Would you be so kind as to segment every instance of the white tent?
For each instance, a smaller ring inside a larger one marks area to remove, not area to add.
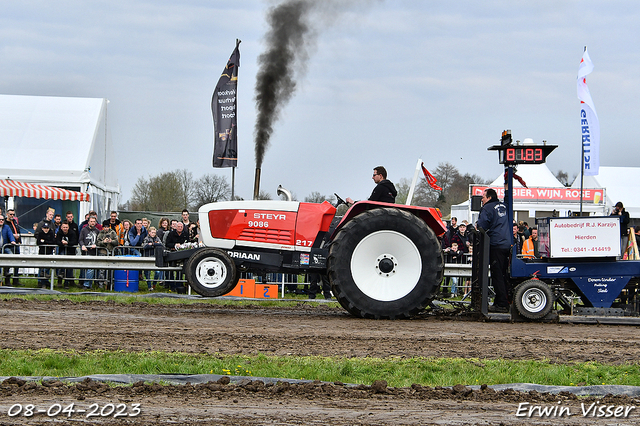
[[[107,100],[100,98],[84,98],[0,95],[0,148],[4,154],[0,170],[0,178],[59,187],[91,194],[91,202],[80,202],[79,213],[82,217],[91,209],[96,210],[102,218],[110,210],[117,208],[120,192],[114,167],[110,134],[107,123]]]
[[[529,164],[522,164],[517,166],[516,174],[521,177],[526,184],[530,187],[564,188],[564,186],[553,174],[548,168],[546,164],[533,165]],[[504,175],[500,174],[489,186],[494,187],[502,187],[504,184]],[[514,187],[522,187],[522,185],[516,180],[514,180]]]
[[[607,208],[607,214],[611,211],[613,206],[618,202],[622,202],[626,210],[632,218],[640,218],[640,191],[638,187],[640,180],[640,167],[612,167],[600,166],[598,176],[584,176],[584,188],[606,188],[606,195],[605,200]],[[580,175],[572,183],[572,188],[580,188]]]

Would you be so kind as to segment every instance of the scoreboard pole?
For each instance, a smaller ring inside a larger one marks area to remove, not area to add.
[[[584,216],[583,215],[583,197],[584,175],[584,143],[581,143],[582,150],[581,155],[581,170],[580,175],[581,179],[580,194],[580,217]]]
[[[505,165],[505,170],[507,174],[506,188],[505,195],[505,199],[507,206],[507,214],[510,228],[511,230],[514,218],[514,213],[513,206],[514,208],[513,199],[513,181],[514,165]],[[511,232],[511,244],[514,245],[513,235]]]
[[[505,173],[506,177],[505,186],[505,202],[509,223],[512,224],[514,219],[513,184],[514,168],[519,164],[542,164],[546,162],[546,157],[558,146],[554,145],[525,145],[513,144],[511,130],[505,130],[502,132],[500,144],[489,147],[488,150],[498,151],[499,162],[505,166]],[[581,198],[582,196],[582,188],[581,190]]]

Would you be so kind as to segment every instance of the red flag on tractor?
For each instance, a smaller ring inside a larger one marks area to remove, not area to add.
[[[442,188],[436,184],[437,180],[425,167],[423,162],[421,165],[421,167],[424,175],[428,183],[433,189],[437,190],[442,191]]]

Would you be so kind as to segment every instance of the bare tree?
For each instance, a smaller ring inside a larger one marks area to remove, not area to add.
[[[149,187],[149,181],[143,177],[139,177],[134,186],[132,190],[132,194],[131,199],[129,203],[131,210],[137,210],[142,211],[146,210],[149,205],[149,198],[150,194]]]
[[[188,208],[189,195],[184,193],[185,187],[184,179],[189,177],[189,171],[185,174],[178,171],[173,172],[166,172],[159,175],[147,178],[140,177],[134,186],[130,203],[131,210],[148,211],[181,211],[184,207]]]
[[[181,169],[173,172],[175,174],[176,178],[181,190],[180,193],[180,201],[185,208],[189,209],[190,207],[194,207],[190,201],[194,198],[195,192],[195,184],[192,172],[185,169]]]
[[[230,186],[225,177],[214,174],[208,174],[203,176],[195,182],[193,190],[193,204],[196,209],[205,204],[214,202],[225,201],[229,199],[231,190],[230,191]]]
[[[166,172],[158,176],[150,178],[149,185],[150,198],[149,203],[149,207],[144,210],[151,211],[180,211],[187,206],[184,203],[184,195],[177,174],[173,172]]]
[[[272,200],[272,198],[271,194],[263,190],[260,190],[258,195],[257,200]]]
[[[395,185],[397,191],[397,195],[395,201],[398,204],[405,204],[407,200],[408,195],[411,183],[410,179],[405,178],[401,178]]]
[[[313,191],[311,194],[304,198],[304,202],[313,203],[321,203],[325,201],[328,201],[333,204],[335,203],[335,196],[332,196],[328,197],[324,195],[317,191]]]
[[[420,183],[416,187],[413,204],[423,206],[438,207],[445,216],[450,213],[452,205],[461,203],[469,198],[469,184],[483,184],[488,182],[474,174],[468,174],[461,175],[457,168],[449,163],[440,163],[433,173],[433,175],[437,180],[437,184],[443,190],[435,190],[427,183],[426,179],[421,179]]]

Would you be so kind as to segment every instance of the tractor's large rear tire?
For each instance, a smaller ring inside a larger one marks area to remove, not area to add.
[[[206,297],[214,297],[221,296],[229,292],[234,288],[238,281],[238,276],[235,264],[231,258],[224,251],[213,248],[207,248],[199,250],[187,260],[185,267],[185,273],[187,281],[195,292]]]
[[[551,310],[553,305],[554,296],[552,291],[547,284],[542,281],[535,279],[531,279],[521,283],[515,288],[514,295],[514,304],[519,314],[526,318],[535,320],[544,318]]]
[[[439,242],[434,232],[419,218],[405,211],[394,208],[377,208],[362,213],[351,220],[339,231],[331,244],[328,262],[328,273],[334,294],[341,305],[352,314],[359,317],[381,319],[409,318],[427,306],[435,296],[440,284],[444,263]]]

